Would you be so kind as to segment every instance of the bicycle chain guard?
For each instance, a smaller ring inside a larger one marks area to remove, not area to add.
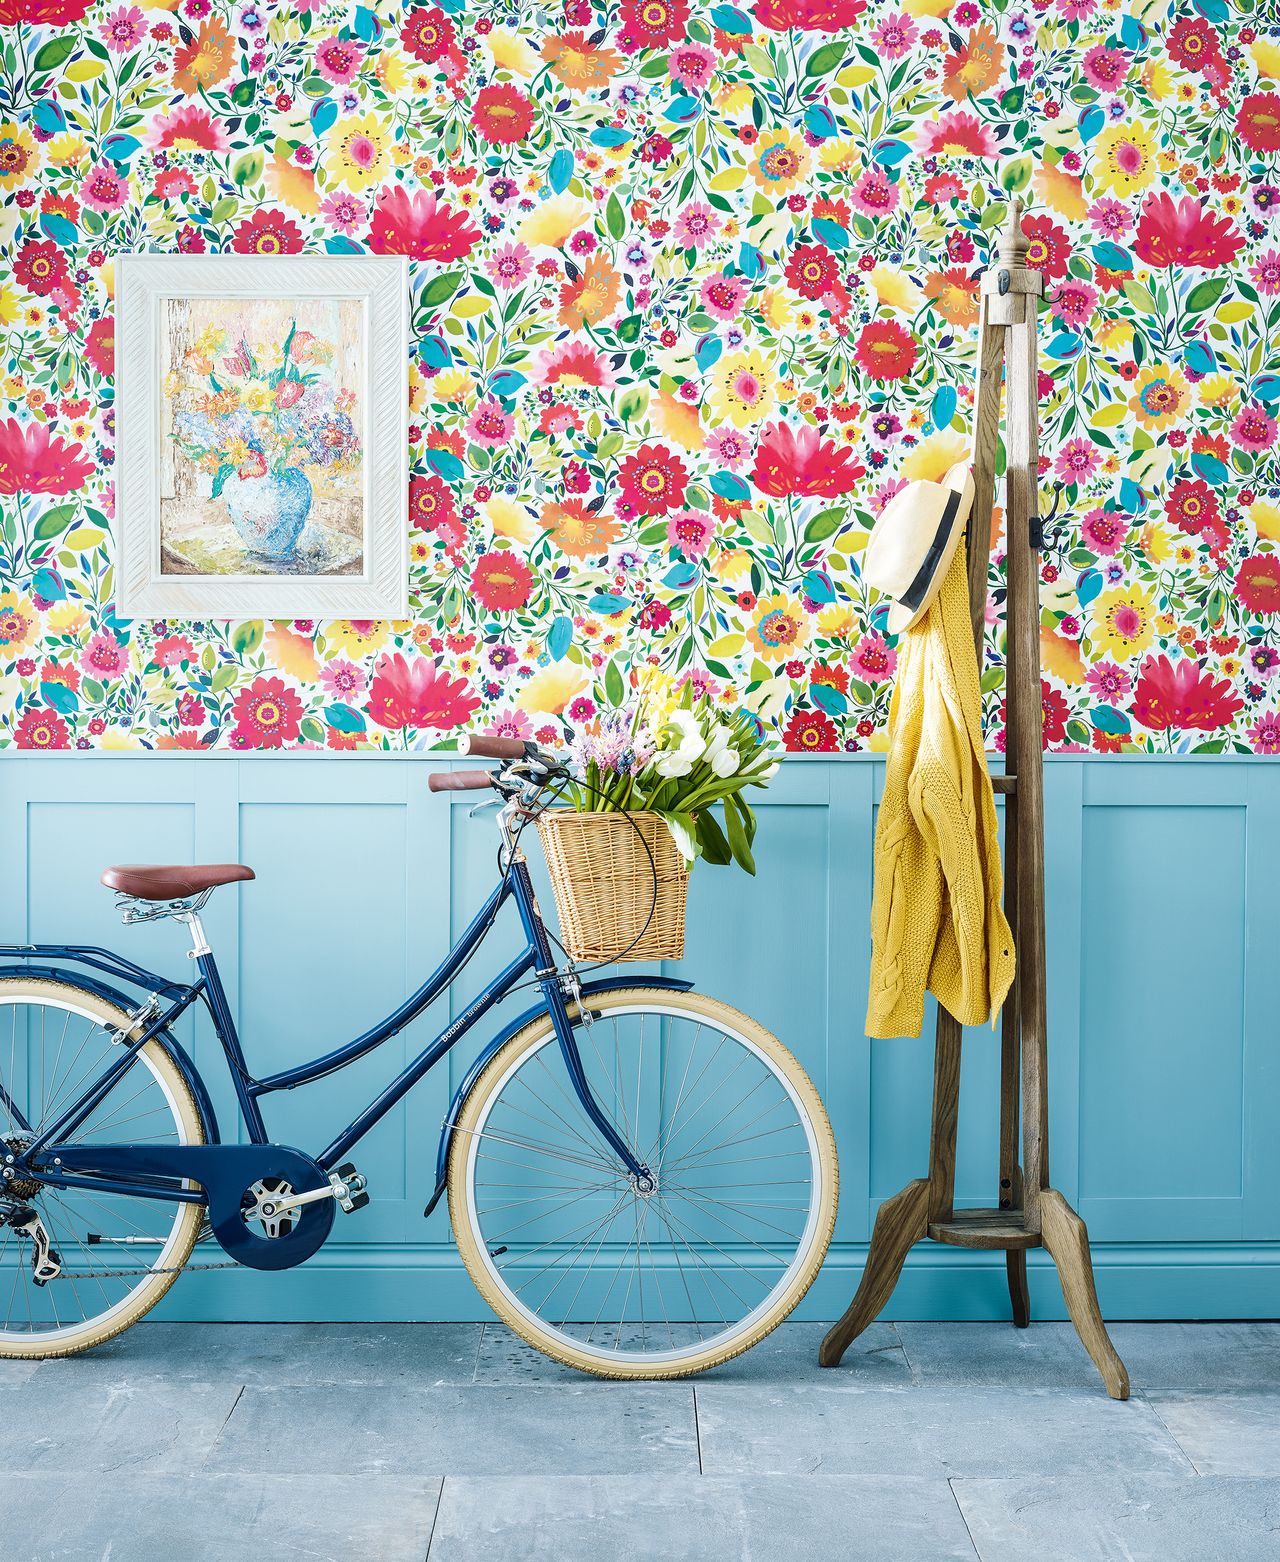
[[[204,1188],[212,1233],[228,1256],[239,1263],[260,1270],[281,1270],[302,1263],[323,1246],[335,1219],[334,1199],[326,1198],[297,1208],[292,1229],[274,1236],[258,1234],[245,1221],[245,1197],[256,1185],[272,1180],[288,1183],[296,1193],[331,1187],[329,1176],[313,1159],[297,1149],[273,1144],[176,1146],[63,1144],[47,1146],[32,1170],[41,1182],[56,1188],[60,1173],[97,1176],[124,1181],[157,1177],[185,1179]]]

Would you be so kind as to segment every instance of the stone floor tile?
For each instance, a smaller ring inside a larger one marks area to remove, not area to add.
[[[676,1477],[659,1481],[633,1476],[446,1480],[428,1562],[673,1562],[741,1562],[745,1559],[787,1558],[789,1562],[977,1562],[962,1519],[945,1480],[816,1477],[800,1482],[785,1478]]]
[[[1206,1322],[1122,1323],[1112,1324],[1108,1330],[1137,1387],[1144,1389],[1173,1388],[1206,1388],[1220,1391],[1238,1388],[1270,1387],[1280,1391],[1280,1322]]]
[[[242,1562],[251,1557],[274,1562],[348,1562],[361,1557],[383,1562],[424,1562],[441,1487],[438,1479],[415,1484],[373,1477],[332,1477],[301,1474],[252,1475],[124,1474],[105,1481],[97,1474],[32,1474],[6,1477],[2,1552],[9,1562],[154,1562]]]
[[[1010,1323],[967,1322],[963,1323],[899,1322],[895,1326],[915,1380],[926,1385],[1093,1389],[1101,1380],[1070,1322],[1033,1323],[1028,1329],[1017,1329]]]
[[[472,1381],[483,1324],[227,1324],[143,1322],[112,1341],[80,1356],[42,1364],[41,1382],[92,1383],[137,1382],[152,1378],[276,1386],[339,1383],[426,1385]]]
[[[1201,1475],[1280,1477],[1280,1391],[1264,1390],[1252,1394],[1242,1392],[1219,1394],[1208,1391],[1155,1390],[1144,1395]],[[1280,1535],[1276,1536],[1276,1555],[1280,1557]]]
[[[1274,1562],[1280,1550],[1280,1480],[1247,1480],[1147,1474],[1013,1480],[959,1479],[951,1483],[982,1562],[1191,1562]]]
[[[696,1387],[702,1468],[708,1474],[786,1473],[791,1474],[985,1475],[997,1459],[1002,1469],[1029,1474],[1060,1474],[1139,1469],[1190,1473],[1188,1461],[1156,1414],[1143,1402],[1114,1403],[1102,1391],[985,1389],[946,1386],[897,1389],[823,1388],[702,1383]]]
[[[587,1384],[444,1387],[419,1390],[392,1385],[372,1391],[352,1386],[280,1388],[248,1387],[207,1463],[210,1470],[259,1470],[265,1449],[277,1469],[307,1468],[321,1451],[344,1470],[414,1479],[453,1474],[650,1473],[655,1476],[698,1471],[692,1390],[673,1393],[665,1385],[633,1384],[621,1395],[609,1384]]]

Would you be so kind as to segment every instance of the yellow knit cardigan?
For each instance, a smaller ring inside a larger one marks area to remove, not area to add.
[[[902,639],[889,719],[889,752],[875,840],[871,978],[866,1031],[871,1038],[919,1035],[926,988],[964,1025],[982,1024],[999,1010],[1014,978],[1013,937],[1001,904],[1002,878],[994,798],[984,756],[978,669],[972,641],[963,544],[956,554],[934,603]]]

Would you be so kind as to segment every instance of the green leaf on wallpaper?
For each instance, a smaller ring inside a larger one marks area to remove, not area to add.
[[[322,724],[313,717],[307,716],[300,724],[300,734],[304,740],[314,743],[322,743],[325,739],[325,730]]]
[[[610,661],[607,666],[605,676],[605,691],[609,704],[616,708],[621,706],[625,697],[625,687],[621,671],[616,662]]]
[[[211,691],[215,693],[221,692],[229,688],[235,683],[239,669],[235,663],[227,662],[219,665],[213,673],[210,682]]]
[[[57,69],[66,62],[75,51],[78,40],[76,33],[69,29],[44,44],[36,53],[33,63],[33,71],[40,73],[50,72]]]
[[[251,77],[236,83],[230,94],[231,101],[239,108],[247,108],[253,103],[256,92],[256,83]],[[303,82],[303,89],[308,91],[308,82]],[[322,83],[324,93],[328,91],[328,85]],[[319,78],[309,78],[309,80],[319,80]]]
[[[424,288],[421,296],[423,304],[432,308],[437,307],[450,299],[461,285],[464,279],[464,272],[456,272],[435,276]]]
[[[216,226],[228,222],[237,212],[239,203],[237,197],[233,195],[227,195],[218,200],[212,207],[210,211],[210,222]]]
[[[1014,193],[1023,189],[1031,182],[1033,160],[1029,154],[1005,162],[1001,167],[999,174],[999,182],[1002,189],[1009,193]]]
[[[42,514],[34,527],[33,536],[35,541],[44,541],[60,535],[70,524],[76,513],[76,505],[70,503],[53,507]]]
[[[606,207],[606,222],[608,230],[612,238],[619,240],[624,236],[626,229],[626,221],[624,212],[616,192],[610,194]]]
[[[820,512],[811,519],[805,527],[804,538],[806,543],[813,544],[826,540],[835,534],[844,522],[845,511],[837,506]]]
[[[240,186],[257,182],[263,172],[265,161],[262,151],[252,151],[243,154],[237,158],[232,167],[232,180]]]
[[[243,655],[251,653],[257,649],[263,640],[264,627],[262,621],[247,621],[237,625],[231,635],[231,643],[237,653]]]
[[[810,55],[805,67],[805,74],[809,77],[819,77],[834,74],[847,55],[847,46],[840,42],[832,42],[819,47]]]
[[[641,416],[647,408],[649,396],[647,388],[643,386],[632,386],[622,396],[618,405],[619,415],[624,422],[629,422]]]
[[[1228,286],[1228,278],[1224,276],[1217,276],[1206,279],[1191,289],[1186,301],[1188,311],[1192,313],[1204,312],[1216,304]]]
[[[596,455],[598,459],[603,460],[611,458],[621,450],[623,445],[623,436],[620,430],[612,430],[598,441],[596,447]]]
[[[91,704],[100,704],[106,697],[106,686],[95,679],[86,678],[82,680],[81,690],[86,701]]]
[[[1127,278],[1122,285],[1122,289],[1126,298],[1140,313],[1153,313],[1156,309],[1155,301],[1152,294],[1148,288],[1133,278]]]

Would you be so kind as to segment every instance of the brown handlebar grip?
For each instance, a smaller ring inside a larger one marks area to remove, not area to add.
[[[463,755],[504,760],[524,758],[525,746],[522,741],[503,737],[471,734],[460,737],[458,744],[458,752]]]
[[[428,788],[431,792],[462,791],[486,789],[492,787],[492,773],[482,770],[451,770],[429,773],[427,780]]]

